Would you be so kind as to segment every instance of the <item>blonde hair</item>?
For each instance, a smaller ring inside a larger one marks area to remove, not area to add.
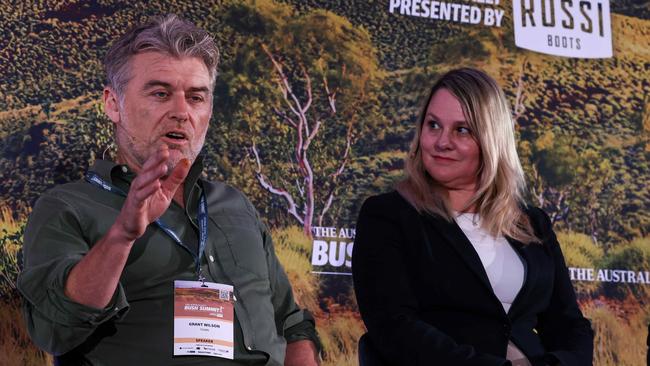
[[[449,71],[437,80],[431,89],[418,121],[415,135],[411,143],[409,153],[405,161],[405,179],[397,184],[397,189],[420,213],[424,212],[442,217],[451,222],[454,218],[454,214],[450,207],[444,190],[428,173],[424,167],[419,143],[427,107],[435,92],[443,88],[447,90],[459,100],[470,128],[474,133],[481,153],[477,188],[476,192],[466,205],[465,209],[474,206],[481,219],[481,226],[495,236],[503,235],[524,243],[541,242],[535,235],[529,220],[523,209],[523,195],[525,191],[525,180],[523,170],[516,149],[514,123],[509,105],[503,92],[496,82],[483,71],[469,68],[462,68]]]

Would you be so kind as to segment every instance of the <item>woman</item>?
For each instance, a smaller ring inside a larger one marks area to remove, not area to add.
[[[592,365],[593,333],[589,323],[580,312],[564,260],[547,215],[537,208],[528,207],[523,203],[524,177],[515,146],[514,125],[506,98],[494,80],[480,70],[464,68],[447,72],[433,87],[417,127],[405,165],[405,179],[397,185],[397,191],[369,198],[362,207],[357,225],[353,259],[354,285],[360,311],[367,328],[370,342],[389,365]]]

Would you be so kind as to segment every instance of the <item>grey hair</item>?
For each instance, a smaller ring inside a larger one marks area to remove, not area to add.
[[[147,23],[133,28],[113,43],[104,58],[104,65],[107,79],[106,84],[115,91],[119,98],[123,98],[125,88],[131,77],[128,63],[131,57],[142,52],[157,52],[164,53],[177,58],[185,56],[200,58],[207,68],[211,79],[211,87],[213,87],[216,79],[219,56],[219,51],[212,36],[207,32],[188,21],[184,20],[173,14],[154,17]]]

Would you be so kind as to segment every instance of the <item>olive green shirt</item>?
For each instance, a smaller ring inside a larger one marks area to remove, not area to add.
[[[320,346],[311,315],[296,305],[289,282],[275,254],[269,233],[250,202],[238,191],[226,184],[201,180],[202,163],[199,158],[186,178],[184,191],[185,209],[173,202],[161,218],[181,239],[188,248],[196,253],[198,246],[197,210],[201,193],[205,194],[208,206],[208,238],[201,265],[202,271],[209,281],[232,285],[235,293],[234,361],[219,358],[191,356],[173,356],[173,280],[197,280],[194,257],[153,223],[133,245],[112,301],[105,309],[96,309],[76,303],[65,296],[64,286],[69,271],[109,229],[119,213],[125,198],[88,183],[84,180],[59,186],[43,194],[36,203],[26,228],[24,247],[24,269],[18,278],[18,287],[24,298],[24,313],[29,333],[36,345],[57,357],[59,364],[80,365],[283,365],[286,343],[309,338]],[[126,167],[99,160],[91,169],[106,181],[126,191],[134,176]]]

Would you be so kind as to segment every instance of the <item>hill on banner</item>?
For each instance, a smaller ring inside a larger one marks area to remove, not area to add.
[[[276,248],[301,304],[314,312],[325,348],[325,365],[356,365],[356,341],[365,330],[358,315],[349,277],[313,274],[312,256],[316,227],[353,228],[359,208],[367,196],[389,190],[399,178],[422,98],[436,77],[453,66],[478,66],[496,77],[505,90],[515,113],[520,153],[529,185],[529,201],[547,211],[554,222],[582,307],[596,329],[596,365],[638,365],[645,362],[645,331],[650,315],[650,285],[636,281],[612,281],[613,271],[650,272],[650,169],[650,9],[632,1],[611,2],[614,58],[590,60],[548,56],[515,47],[510,0],[498,5],[505,13],[502,27],[489,27],[411,17],[389,12],[388,1],[225,1],[215,4],[168,0],[154,4],[96,0],[53,4],[0,4],[0,76],[0,195],[2,202],[0,224],[0,288],[3,304],[0,310],[0,363],[45,365],[47,357],[32,347],[19,320],[15,282],[23,231],[29,213],[38,195],[57,184],[78,180],[94,160],[113,153],[112,127],[101,108],[102,69],[100,61],[110,42],[131,25],[157,14],[176,13],[209,30],[217,39],[223,54],[215,94],[213,119],[206,141],[206,178],[229,182],[247,194],[273,230]],[[298,139],[296,123],[304,123],[309,134]],[[300,118],[292,115],[291,106],[306,109]],[[275,194],[269,187],[284,191],[286,195]],[[310,172],[299,168],[307,160]],[[295,153],[303,147],[309,154]]]

